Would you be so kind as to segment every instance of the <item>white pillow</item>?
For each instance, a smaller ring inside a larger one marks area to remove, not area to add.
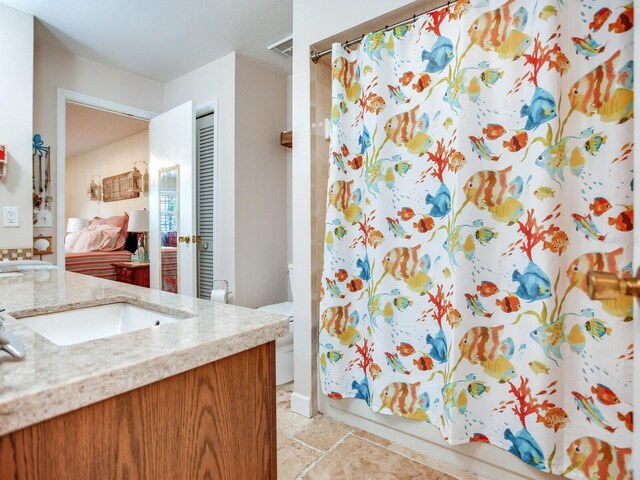
[[[73,253],[82,253],[96,251],[111,251],[116,248],[120,232],[120,228],[109,225],[96,225],[83,230],[73,246]]]
[[[78,239],[84,230],[73,232],[67,234],[65,237],[65,242],[64,246],[65,250],[65,253],[69,253],[73,252],[73,249]]]

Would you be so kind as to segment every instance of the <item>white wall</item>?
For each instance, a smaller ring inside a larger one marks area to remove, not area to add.
[[[373,432],[385,438],[423,452],[428,455],[456,464],[488,478],[528,478],[532,479],[555,478],[527,466],[509,453],[491,446],[475,444],[449,447],[436,429],[426,424],[371,412],[363,402],[351,400],[330,400],[320,394],[317,382],[317,319],[317,312],[311,311],[315,295],[312,284],[312,258],[318,212],[312,212],[312,200],[316,187],[312,183],[314,163],[313,136],[317,138],[318,126],[312,126],[312,89],[315,85],[308,51],[319,42],[324,49],[328,47],[326,40],[334,36],[334,41],[344,41],[427,10],[443,1],[437,0],[418,1],[354,0],[346,3],[338,0],[315,2],[311,0],[294,0],[294,41],[295,45],[293,69],[293,124],[294,140],[292,174],[293,180],[293,252],[296,278],[294,286],[294,314],[296,325],[294,336],[295,383],[291,407],[298,413],[309,416],[314,414],[316,409],[356,426]]]
[[[243,55],[236,55],[236,107],[235,194],[236,216],[236,283],[243,288],[237,290],[236,300],[239,305],[257,307],[286,301],[288,296],[287,277],[287,197],[286,148],[280,144],[280,133],[286,129],[287,94],[286,77]]]
[[[33,42],[34,24],[32,16],[0,4],[0,57],[2,64],[0,71],[0,144],[6,144],[9,162],[5,178],[0,179],[0,206],[13,206],[19,208],[19,228],[3,228],[0,207],[0,248],[31,247],[33,242],[32,203],[32,138],[33,108]]]
[[[234,181],[235,159],[235,72],[236,54],[232,53],[226,56],[165,84],[164,103],[166,111],[192,99],[196,107],[218,99],[218,130],[217,134],[218,146],[217,150],[219,198],[220,207],[218,212],[221,228],[218,238],[220,250],[225,254],[218,261],[218,276],[228,281],[231,292],[237,293],[235,273],[235,190]]]
[[[292,209],[293,205],[292,188],[292,164],[293,154],[292,149],[288,149],[286,154],[287,168],[287,263],[289,264],[293,263],[293,230]],[[287,121],[286,130],[292,130],[293,79],[293,75],[289,75],[287,78]],[[288,300],[292,301],[291,291],[288,292]]]
[[[58,152],[56,142],[57,126],[57,89],[61,88],[115,102],[148,111],[160,113],[164,110],[164,84],[126,72],[115,69],[41,45],[36,45],[34,61],[34,110],[33,133],[40,133],[46,145],[50,145],[52,149],[52,192],[56,190],[57,180],[54,166]],[[55,236],[55,228],[37,228],[34,233]],[[55,215],[56,204],[63,199],[54,199],[54,226],[56,222]],[[43,259],[55,262],[55,256],[51,255]],[[54,251],[58,246],[54,244]]]
[[[233,53],[165,84],[165,108],[170,109],[191,99],[196,107],[218,99],[218,191],[220,227],[220,250],[224,253],[219,260],[219,277],[229,281],[233,303],[250,307],[285,301],[287,297],[286,278],[286,151],[279,144],[279,133],[286,128],[286,77],[242,55]]]
[[[97,175],[103,178],[131,171],[136,161],[143,161],[148,162],[149,154],[148,131],[144,131],[96,149],[67,159],[66,165],[65,196],[65,213],[67,218],[74,217],[79,218],[108,217],[136,210],[148,209],[149,200],[147,195],[142,194],[137,198],[108,202],[97,202],[88,200],[86,192],[92,176]],[[139,170],[144,174],[144,166],[138,165]]]

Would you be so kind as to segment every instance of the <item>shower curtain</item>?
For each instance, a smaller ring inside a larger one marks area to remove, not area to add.
[[[432,423],[449,443],[484,442],[506,449],[534,468],[574,478],[631,478],[632,408],[632,298],[592,302],[587,295],[586,273],[591,269],[631,275],[633,212],[632,130],[633,102],[633,4],[618,0],[459,1],[399,28],[366,35],[358,49],[333,47],[330,169],[322,288],[319,360],[323,393],[332,398],[361,398],[376,412]]]

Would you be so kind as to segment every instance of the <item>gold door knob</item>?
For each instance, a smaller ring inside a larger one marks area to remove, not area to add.
[[[625,295],[629,296],[640,297],[640,278],[619,278],[616,274],[605,272],[593,271],[588,273],[587,280],[588,294],[591,299],[596,300],[612,300]]]
[[[198,243],[202,241],[202,240],[201,236],[194,235],[192,238],[193,243]]]
[[[191,241],[191,237],[189,236],[180,236],[178,239],[179,243],[184,243],[189,244]]]

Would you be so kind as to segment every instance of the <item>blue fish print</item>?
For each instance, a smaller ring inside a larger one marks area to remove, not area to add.
[[[557,116],[556,107],[556,102],[553,96],[546,90],[540,87],[536,87],[533,97],[529,105],[523,105],[520,114],[521,117],[526,117],[527,121],[524,130],[530,131],[551,120]]]
[[[358,141],[361,148],[360,153],[362,155],[364,155],[367,149],[369,149],[371,145],[371,137],[369,132],[366,126],[363,127],[363,132],[359,137]]]
[[[431,210],[429,213],[430,217],[443,218],[451,211],[451,195],[449,189],[446,184],[442,182],[435,195],[427,194],[425,199],[425,203],[432,206]]]
[[[448,358],[447,344],[445,334],[441,328],[434,338],[431,334],[427,335],[426,339],[426,343],[432,347],[428,355],[439,363],[443,363],[447,362]]]
[[[352,388],[356,391],[355,398],[365,400],[369,406],[371,400],[370,391],[367,378],[365,377],[359,384],[355,379],[352,383]]]
[[[358,277],[364,281],[369,281],[371,276],[370,265],[369,261],[368,256],[365,255],[364,259],[357,259],[356,265],[360,270]]]
[[[530,261],[522,274],[516,269],[512,275],[512,280],[520,284],[515,293],[519,297],[530,302],[545,299],[552,296],[551,289],[551,283],[546,273],[539,268],[534,262]]]
[[[544,462],[544,455],[541,448],[531,435],[526,429],[523,429],[515,435],[507,428],[504,433],[505,439],[511,442],[512,446],[508,448],[510,452],[518,457],[526,463],[538,469],[542,470],[546,468]]]
[[[447,37],[439,36],[431,51],[424,50],[422,53],[422,61],[428,61],[424,72],[431,73],[437,73],[442,72],[447,65],[452,61],[454,54],[453,52],[454,48],[452,41]]]
[[[634,64],[633,60],[630,60],[619,70],[617,79],[624,88],[629,89],[633,89],[634,73],[633,75]]]

